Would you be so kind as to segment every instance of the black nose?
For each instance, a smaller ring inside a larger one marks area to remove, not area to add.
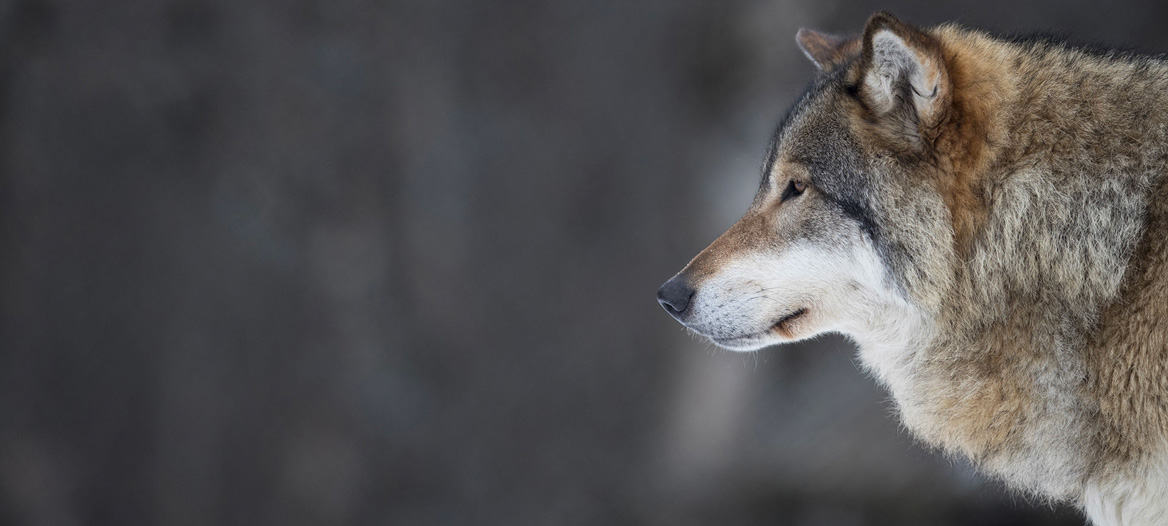
[[[690,300],[694,293],[694,289],[689,286],[686,279],[682,276],[678,275],[665,282],[658,291],[657,295],[659,302],[665,310],[680,322],[690,304]]]

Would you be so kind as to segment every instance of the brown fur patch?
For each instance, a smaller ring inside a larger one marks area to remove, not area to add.
[[[1001,58],[1003,51],[998,44],[980,36],[961,33],[944,27],[934,32],[941,48],[950,83],[951,96],[949,106],[935,132],[932,146],[941,176],[935,183],[951,213],[957,254],[967,255],[973,239],[985,221],[987,213],[985,178],[993,167],[1001,145],[1005,140],[1004,109],[999,101],[1012,90],[1009,84],[1010,73],[1003,68]]]
[[[1098,402],[1100,428],[1095,437],[1098,450],[1105,454],[1097,461],[1101,466],[1137,462],[1152,452],[1145,449],[1168,436],[1168,328],[1165,299],[1168,295],[1168,245],[1162,238],[1168,230],[1168,184],[1162,184],[1149,201],[1155,204],[1150,212],[1145,234],[1133,257],[1121,290],[1121,298],[1106,310],[1100,320],[1100,330],[1095,334],[1088,351],[1088,396]]]
[[[752,209],[711,244],[692,259],[682,272],[687,275],[691,286],[697,288],[707,279],[715,274],[733,259],[736,254],[752,250],[759,247],[774,244],[774,239],[770,235],[769,220],[765,213]]]
[[[942,434],[935,438],[946,447],[956,449],[978,462],[1010,448],[1017,432],[1023,428],[1035,409],[1025,401],[1035,400],[1035,393],[1028,381],[1045,365],[1036,352],[1048,346],[1035,341],[1022,346],[1017,338],[1035,323],[1029,316],[1021,315],[997,321],[982,332],[987,341],[980,342],[978,352],[951,355],[928,363],[935,373],[958,387],[939,392],[933,411],[946,422]]]

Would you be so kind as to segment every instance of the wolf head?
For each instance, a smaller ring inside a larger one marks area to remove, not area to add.
[[[926,318],[937,311],[953,280],[953,262],[981,213],[981,203],[958,174],[970,172],[970,164],[985,161],[980,151],[987,135],[978,106],[954,90],[954,78],[970,75],[946,61],[945,48],[935,36],[880,12],[869,20],[862,37],[839,37],[801,29],[796,40],[820,72],[775,131],[758,193],[743,217],[658,290],[659,303],[682,324],[728,349],[745,350],[804,339],[827,332],[840,332],[862,340],[894,329],[903,317]]]

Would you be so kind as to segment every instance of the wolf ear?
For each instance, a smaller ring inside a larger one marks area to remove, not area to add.
[[[858,82],[860,96],[868,108],[878,117],[887,117],[902,110],[911,122],[902,123],[912,128],[933,126],[937,122],[951,97],[949,79],[940,44],[937,39],[927,33],[897,19],[886,12],[879,12],[870,18],[864,31]]]
[[[860,46],[858,37],[828,34],[805,28],[800,28],[797,33],[796,40],[803,53],[821,70],[830,71],[847,60],[851,56],[858,55]]]

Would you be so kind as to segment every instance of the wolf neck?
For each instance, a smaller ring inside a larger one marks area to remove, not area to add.
[[[954,116],[942,156],[948,160],[947,188],[939,189],[951,213],[954,236],[954,291],[941,313],[967,322],[974,313],[980,322],[963,328],[976,334],[985,330],[984,324],[1013,314],[1007,310],[1021,308],[1043,314],[1044,321],[1057,320],[1073,330],[1090,330],[1099,312],[1114,300],[1128,261],[1143,231],[1149,191],[1166,171],[1168,132],[1167,98],[1168,69],[1163,62],[1146,59],[1101,58],[1055,43],[1010,43],[951,26],[935,30],[944,44],[954,84]]]
[[[956,61],[955,85],[967,116],[955,135],[948,187],[939,188],[952,215],[955,246],[948,266],[953,271],[937,304],[927,306],[915,320],[905,312],[891,312],[885,328],[874,327],[857,339],[864,360],[892,391],[906,425],[930,443],[964,455],[1015,484],[1055,498],[1077,492],[1090,463],[1091,403],[1080,398],[1087,375],[1086,347],[1103,309],[1117,301],[1120,286],[1145,227],[1151,187],[1161,184],[1168,152],[1168,120],[1158,108],[1168,108],[1164,87],[1168,82],[1168,67],[1150,60],[1102,60],[1054,44],[1008,44],[978,33],[944,27],[935,31],[945,39],[947,59]]]
[[[842,331],[855,342],[859,350],[862,365],[883,385],[889,389],[898,401],[913,396],[915,363],[933,343],[935,336],[935,325],[923,311],[906,301],[899,301],[893,292],[873,296],[873,301],[869,301],[871,315],[857,317],[858,322]]]
[[[955,26],[942,26],[933,30],[942,47],[953,88],[952,105],[935,146],[941,175],[933,181],[951,214],[955,256],[966,261],[983,234],[998,192],[1019,173],[1043,173],[1057,192],[1063,184],[1089,183],[1102,186],[1125,185],[1123,191],[1144,195],[1155,176],[1164,172],[1168,137],[1168,100],[1163,86],[1168,82],[1168,65],[1163,61],[1134,57],[1098,56],[1053,42],[1010,42]],[[1145,179],[1133,180],[1131,175],[1142,175]]]

